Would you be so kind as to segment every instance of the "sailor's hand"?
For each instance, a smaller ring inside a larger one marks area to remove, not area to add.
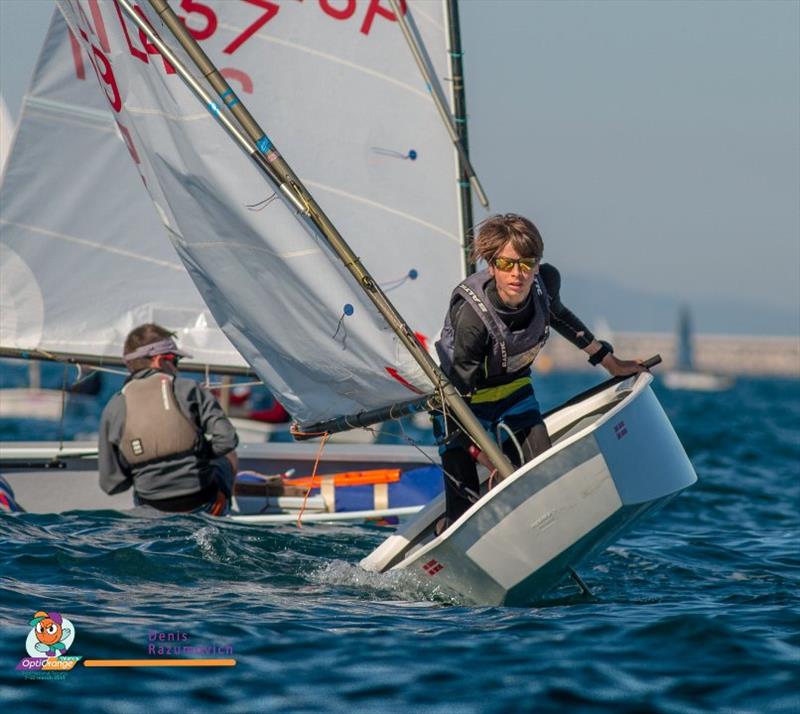
[[[613,353],[609,353],[603,359],[601,363],[604,368],[613,376],[628,376],[647,370],[638,360],[622,360],[617,358]]]

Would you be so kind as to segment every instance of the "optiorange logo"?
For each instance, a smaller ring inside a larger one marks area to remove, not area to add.
[[[58,612],[37,611],[28,623],[31,627],[26,639],[26,649],[29,656],[22,659],[15,669],[27,672],[26,676],[37,676],[41,678],[61,678],[81,660],[81,656],[64,656],[74,642],[75,634],[75,627],[71,621]]]
[[[67,619],[57,612],[48,613],[43,611],[37,611],[29,624],[32,628],[26,640],[26,647],[28,654],[32,657],[53,657],[65,654],[74,641],[75,629],[71,621]]]

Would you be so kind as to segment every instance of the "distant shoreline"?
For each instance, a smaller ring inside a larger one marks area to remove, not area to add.
[[[699,334],[693,337],[695,370],[730,375],[773,376],[800,377],[800,336],[772,336]],[[616,353],[625,358],[645,358],[657,353],[661,355],[663,362],[660,368],[667,370],[675,368],[676,340],[674,333],[660,332],[616,332],[610,336],[598,335],[613,343]],[[551,338],[536,365],[543,373],[549,369],[568,370],[591,369],[586,362],[586,355],[551,330]]]

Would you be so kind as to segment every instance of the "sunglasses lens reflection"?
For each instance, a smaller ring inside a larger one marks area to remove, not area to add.
[[[536,263],[536,259],[527,259],[523,258],[519,259],[513,259],[500,256],[494,258],[494,266],[502,272],[508,272],[512,271],[515,265],[518,265],[521,271],[526,274],[532,270]]]

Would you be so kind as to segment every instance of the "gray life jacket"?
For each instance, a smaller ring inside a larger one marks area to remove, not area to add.
[[[440,339],[435,344],[442,368],[446,375],[451,375],[454,358],[455,336],[452,320],[455,306],[462,300],[477,313],[486,327],[491,338],[491,351],[485,363],[485,377],[490,381],[503,376],[517,373],[531,365],[549,337],[549,297],[541,277],[537,273],[531,288],[531,299],[535,301],[533,318],[528,326],[522,330],[511,331],[499,316],[505,311],[496,307],[489,299],[485,289],[492,277],[487,269],[473,274],[457,286],[451,296],[450,305]]]
[[[121,390],[125,403],[125,424],[119,448],[126,461],[133,466],[197,451],[201,436],[198,428],[180,410],[174,392],[174,376],[162,372],[156,372],[145,377],[130,380]]]

